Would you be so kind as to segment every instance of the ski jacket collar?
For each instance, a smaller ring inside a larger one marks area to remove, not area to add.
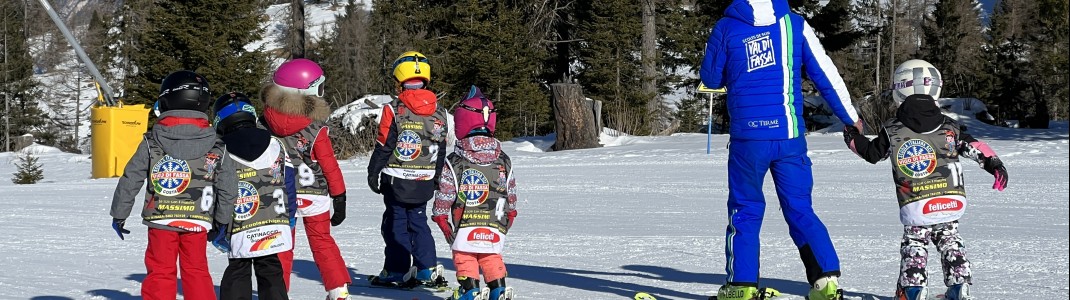
[[[264,112],[263,124],[266,126],[269,131],[278,136],[289,136],[295,134],[312,123],[312,119],[299,115],[292,115],[281,112],[271,107],[265,107]]]
[[[330,113],[330,108],[326,101],[321,97],[302,95],[297,93],[285,91],[274,84],[269,84],[261,90],[261,98],[264,102],[266,107],[272,108],[279,112],[289,115],[301,116],[318,121],[325,121],[328,117]]]
[[[154,141],[169,155],[178,159],[188,160],[202,157],[216,145],[218,138],[214,129],[208,125],[208,116],[203,112],[188,110],[172,110],[161,113],[159,120],[147,136]]]
[[[725,16],[742,21],[742,22],[756,26],[767,26],[775,24],[780,17],[790,12],[790,7],[786,0],[734,0],[725,11]]]
[[[259,158],[267,149],[270,143],[271,135],[268,131],[262,128],[251,128],[242,128],[222,136],[222,139],[227,146],[228,152],[246,161],[253,161]]]
[[[497,160],[501,153],[501,142],[492,137],[482,136],[477,135],[461,139],[456,142],[455,148],[455,153],[459,154],[469,161],[479,164],[488,164]]]
[[[398,96],[398,99],[410,110],[416,114],[422,116],[429,116],[433,114],[437,108],[437,98],[435,94],[429,90],[425,89],[411,89],[402,91]]]
[[[940,108],[936,105],[936,101],[930,95],[911,95],[906,98],[896,111],[896,118],[903,124],[914,132],[921,133],[933,131],[942,125],[945,117],[941,112]]]

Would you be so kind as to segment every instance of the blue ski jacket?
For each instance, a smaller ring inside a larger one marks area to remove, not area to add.
[[[796,138],[805,133],[805,126],[802,116],[804,99],[801,90],[803,70],[816,86],[837,117],[846,125],[852,125],[859,120],[843,80],[812,29],[801,16],[792,13],[786,0],[734,0],[726,10],[725,17],[717,22],[707,42],[705,55],[700,70],[701,81],[710,88],[727,87],[728,110],[731,120],[730,139],[755,140],[779,140]]]

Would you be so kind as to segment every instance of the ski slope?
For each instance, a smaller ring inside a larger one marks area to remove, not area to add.
[[[604,148],[545,153],[553,138],[526,138],[504,143],[514,162],[520,196],[517,221],[504,254],[510,276],[508,281],[522,299],[629,299],[637,291],[645,291],[663,299],[706,299],[725,281],[724,260],[727,136],[713,136],[714,153],[705,155],[706,135],[682,134],[665,137],[603,137]],[[0,216],[4,236],[0,242],[0,299],[140,299],[140,282],[146,277],[143,262],[147,228],[139,223],[137,207],[127,227],[134,232],[123,242],[111,231],[108,210],[117,179],[90,179],[89,156],[61,153],[48,147],[27,148],[38,155],[46,173],[44,183],[16,186],[9,181],[16,161],[12,153],[0,153],[0,197],[5,208]],[[1050,130],[994,128],[966,119],[971,132],[989,143],[1000,155],[1009,170],[1010,186],[1004,193],[991,190],[992,176],[966,162],[965,177],[970,205],[960,227],[974,271],[974,293],[978,299],[1068,299],[1070,256],[1068,130],[1065,122]],[[891,299],[899,262],[898,250],[901,231],[887,161],[872,166],[848,151],[838,134],[814,134],[807,137],[815,171],[814,207],[827,225],[841,257],[844,288],[849,299]],[[365,188],[366,157],[341,162],[348,188],[348,219],[333,231],[356,283],[350,289],[353,299],[442,299],[446,294],[361,287],[363,277],[380,272],[383,256],[379,225],[383,208],[382,199]],[[785,292],[783,299],[802,299],[808,288],[797,252],[789,238],[769,179],[765,188],[768,204],[762,239],[762,284]],[[299,237],[291,293],[291,299],[322,299],[325,295],[305,240]],[[222,253],[208,248],[213,279],[218,283],[228,260]],[[930,248],[930,288],[943,292],[936,251]],[[448,248],[440,244],[438,261],[452,270]],[[448,277],[455,287],[452,271]]]

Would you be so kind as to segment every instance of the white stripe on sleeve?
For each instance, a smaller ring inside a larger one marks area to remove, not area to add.
[[[804,22],[803,35],[810,50],[818,64],[819,69],[824,72],[834,90],[835,96],[840,102],[843,108],[852,120],[856,121],[860,120],[854,107],[851,100],[850,95],[844,82],[832,60],[827,54],[815,33],[808,23]]]

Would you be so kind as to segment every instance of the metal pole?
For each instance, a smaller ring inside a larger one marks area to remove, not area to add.
[[[711,153],[712,134],[713,112],[713,100],[714,98],[712,93],[707,93],[709,99],[708,103],[709,103],[708,117],[707,140],[707,148],[706,155]]]
[[[74,49],[76,53],[82,61],[85,64],[96,81],[100,83],[104,90],[105,94],[106,105],[111,106],[116,106],[116,101],[112,98],[113,92],[99,71],[83,50],[78,42],[73,36],[64,24],[58,15],[46,0],[40,0],[40,2],[59,29]]]

